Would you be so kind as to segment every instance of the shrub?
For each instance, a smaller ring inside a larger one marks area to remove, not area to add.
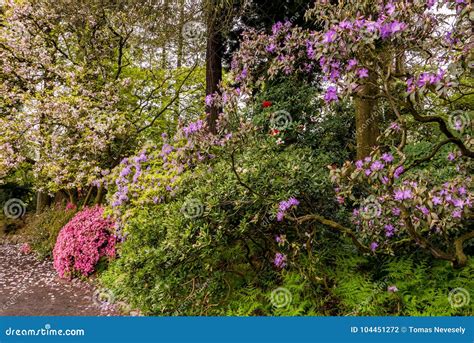
[[[335,214],[336,201],[327,201],[328,194],[332,192],[326,165],[332,162],[331,156],[294,145],[284,148],[277,145],[272,137],[253,137],[249,136],[249,142],[235,153],[222,151],[209,163],[197,165],[191,172],[185,172],[179,176],[179,188],[173,196],[164,194],[165,201],[155,203],[148,186],[124,209],[122,219],[125,241],[120,246],[120,256],[102,276],[104,282],[118,297],[122,297],[148,314],[161,314],[196,315],[217,313],[212,304],[225,305],[228,294],[250,285],[264,288],[263,283],[278,282],[280,270],[274,264],[275,253],[281,252],[275,241],[275,236],[285,234],[304,244],[308,239],[305,228],[277,221],[279,206],[293,197],[300,200],[302,204],[284,209],[287,216],[307,206],[318,206],[323,214]],[[143,165],[144,175],[138,181],[137,188],[149,178],[161,175],[161,166],[153,164],[154,156],[149,156],[149,165]],[[288,264],[292,265],[293,259],[288,256]],[[232,166],[232,158],[235,163],[235,174]]]
[[[54,266],[58,273],[62,277],[71,277],[77,273],[87,276],[94,272],[96,266],[101,258],[106,257],[110,258],[115,256],[115,246],[116,240],[111,231],[114,226],[114,222],[103,217],[103,208],[98,206],[90,208],[86,208],[76,214],[72,220],[61,229],[53,252],[54,260]]]
[[[59,233],[62,227],[64,227],[71,219],[74,215],[76,211],[67,211],[61,207],[52,207],[46,209],[39,214],[32,215],[29,219],[26,225],[26,233],[31,244],[32,251],[35,251],[38,256],[43,259],[52,257],[53,250]]]

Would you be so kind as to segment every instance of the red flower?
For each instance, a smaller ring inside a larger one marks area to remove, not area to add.
[[[280,131],[276,129],[272,129],[270,132],[270,135],[273,136],[277,135],[281,132]]]
[[[262,106],[263,108],[267,108],[272,106],[272,102],[270,101],[263,101]]]

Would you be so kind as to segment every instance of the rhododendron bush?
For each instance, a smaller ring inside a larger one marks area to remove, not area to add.
[[[86,208],[76,214],[61,230],[58,236],[56,244],[53,251],[54,262],[54,266],[58,273],[62,277],[71,277],[78,274],[85,276],[92,274],[95,270],[95,268],[101,258],[105,258],[109,259],[115,257],[116,252],[115,247],[116,239],[113,233],[115,222],[104,217],[102,207],[97,206],[90,208]]]
[[[420,171],[414,173],[402,167],[400,159],[396,159],[389,153],[375,151],[371,156],[353,163],[346,162],[342,168],[335,168],[331,170],[332,179],[338,187],[336,189],[341,204],[351,203],[353,210],[353,222],[356,234],[373,252],[381,252],[394,253],[403,240],[410,239],[423,248],[432,253],[434,257],[447,260],[463,266],[468,262],[463,250],[463,244],[472,236],[471,232],[464,232],[474,200],[472,189],[472,176],[462,163],[457,164],[457,176],[445,182],[441,182],[427,173]],[[451,162],[454,168],[455,163]]]
[[[351,225],[343,225],[314,213],[292,219],[298,222],[316,221],[334,228],[351,237],[362,251],[376,253],[383,252],[391,254],[404,242],[410,241],[431,253],[434,257],[451,261],[455,265],[463,266],[468,262],[462,247],[474,237],[474,232],[469,229],[473,197],[471,181],[473,149],[472,86],[472,35],[464,34],[472,30],[472,5],[466,1],[377,1],[343,2],[335,5],[329,1],[321,0],[306,15],[324,28],[313,31],[295,27],[289,22],[274,24],[271,34],[251,30],[244,35],[240,51],[234,57],[232,69],[240,93],[249,95],[268,86],[285,76],[296,75],[311,82],[320,81],[324,88],[321,98],[330,112],[335,103],[348,100],[354,103],[356,124],[357,161],[347,162],[340,168],[330,166],[338,203],[353,210],[354,217]],[[436,179],[427,180],[427,165],[442,154],[448,164],[442,167],[446,174]],[[423,156],[412,147],[421,142],[430,147]]]

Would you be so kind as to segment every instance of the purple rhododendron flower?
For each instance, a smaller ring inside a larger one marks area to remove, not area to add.
[[[452,203],[455,207],[462,208],[465,206],[465,202],[461,199],[454,199],[452,202]]]
[[[381,161],[377,160],[373,162],[370,168],[373,171],[378,171],[383,169],[384,168],[384,164]]]
[[[247,78],[248,73],[248,69],[246,68],[244,68],[240,74],[236,77],[236,81],[242,81]]]
[[[380,28],[381,38],[384,39],[388,38],[391,34],[392,33],[391,29],[391,25],[389,24],[385,24]]]
[[[440,197],[433,197],[432,201],[434,205],[438,205],[442,204],[442,201]]]
[[[395,207],[396,208],[392,208],[392,214],[396,216],[399,216],[401,214],[401,210],[399,208]]]
[[[385,224],[384,230],[385,228],[385,233],[386,237],[392,237],[394,235],[395,231],[395,227],[391,224],[387,224],[386,226]]]
[[[430,212],[426,206],[418,206],[420,207],[416,207],[426,216],[427,216],[431,213]]]
[[[392,15],[395,11],[395,7],[393,3],[388,3],[385,7],[386,12],[388,15]]]
[[[338,24],[338,27],[342,29],[346,29],[350,30],[353,28],[353,24],[350,21],[344,20],[342,21]]]
[[[307,55],[309,59],[314,59],[315,57],[315,52],[313,44],[309,39],[308,41],[307,39],[306,44]]]
[[[404,171],[404,167],[402,166],[398,166],[400,167],[397,167],[394,173],[394,176],[397,180]]]
[[[365,163],[361,160],[359,160],[355,162],[355,164],[357,168],[358,169],[362,169],[362,168],[364,164]]]
[[[452,212],[452,217],[455,218],[461,218],[462,216],[462,211],[458,210],[456,210]]]
[[[270,53],[273,53],[275,51],[276,47],[277,46],[273,43],[272,43],[266,47],[266,51]]]
[[[182,129],[186,137],[199,131],[204,127],[204,123],[203,120],[197,120],[196,122],[192,122],[187,126]]]
[[[330,103],[338,100],[337,91],[336,87],[332,86],[330,86],[326,91],[325,95],[324,96],[324,100],[326,103]]]
[[[407,189],[398,189],[394,190],[394,199],[398,201],[404,201],[402,200],[412,199],[413,197],[411,190]]]
[[[379,244],[376,242],[372,242],[370,245],[370,247],[371,251],[376,252],[374,251],[378,248]]]
[[[131,166],[127,166],[120,172],[120,176],[123,177],[124,177],[130,174],[131,172]]]
[[[212,106],[213,100],[213,96],[212,94],[208,94],[207,96],[206,94],[205,100],[205,104],[208,106]]]
[[[387,163],[389,163],[393,162],[394,158],[390,153],[384,153],[381,157],[381,159]]]
[[[142,163],[147,162],[148,159],[145,153],[146,152],[142,152],[139,156],[135,158],[135,163]]]
[[[285,255],[281,253],[276,253],[274,260],[274,262],[275,266],[281,269],[283,269],[286,265],[286,261],[287,259],[286,255]]]
[[[336,31],[331,29],[324,34],[323,43],[330,43],[334,41],[337,33],[336,32]]]
[[[347,69],[350,70],[354,68],[356,65],[357,67],[358,61],[355,59],[350,59],[348,62]]]
[[[272,27],[272,31],[273,35],[275,35],[283,28],[283,24],[282,22],[279,22],[275,23]]]
[[[389,127],[391,129],[398,132],[398,131],[402,130],[401,129],[398,123],[394,122],[392,122]]]
[[[387,290],[388,292],[393,293],[397,292],[398,290],[398,288],[394,285],[390,286],[387,288]]]
[[[282,221],[286,212],[293,207],[295,207],[299,205],[300,203],[296,198],[292,197],[287,200],[288,201],[283,201],[279,203],[279,210],[277,214],[277,221]]]
[[[362,68],[357,70],[357,74],[359,78],[367,78],[369,76],[368,71],[368,69],[364,68]]]
[[[276,217],[277,221],[281,222],[282,220],[283,222],[284,214],[283,212],[282,212],[278,212]]]

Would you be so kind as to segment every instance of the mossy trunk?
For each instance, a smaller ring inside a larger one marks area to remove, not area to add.
[[[38,214],[42,212],[50,203],[50,199],[47,193],[41,192],[37,192],[36,197],[36,213]]]
[[[376,100],[368,97],[375,97],[377,93],[377,88],[374,84],[374,78],[372,75],[363,86],[362,84],[355,97],[356,136],[357,148],[357,159],[362,159],[370,154],[372,148],[377,145],[377,139],[380,133],[379,128],[379,121],[378,114],[376,110]]]
[[[97,205],[100,205],[103,201],[105,194],[105,192],[103,184],[101,184],[98,189],[97,192],[97,194],[94,202],[96,206]]]

